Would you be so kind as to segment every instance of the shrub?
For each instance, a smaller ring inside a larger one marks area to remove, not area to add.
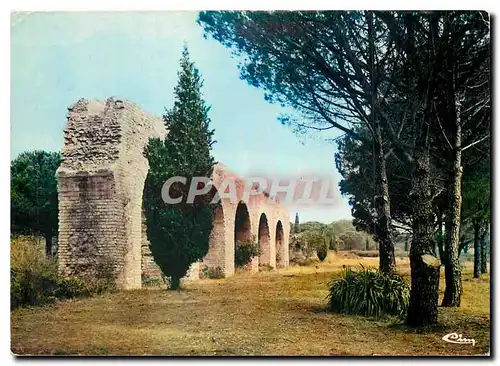
[[[203,278],[216,279],[224,278],[224,272],[222,268],[218,266],[216,267],[209,267],[205,265],[204,265],[202,269],[201,277]]]
[[[315,251],[323,245],[324,245],[324,239],[323,235],[317,232],[311,231],[307,231],[302,233],[302,238],[306,243],[306,254],[305,252],[306,257],[311,257]]]
[[[92,268],[85,271],[78,271],[79,275],[78,275],[82,280],[88,293],[92,295],[99,294],[106,292],[113,292],[116,288],[116,281],[113,261],[105,257],[100,257],[93,260]]]
[[[166,283],[165,282],[163,278],[150,276],[151,277],[146,277],[142,279],[142,285],[146,287],[159,287]]]
[[[280,248],[277,248],[276,255],[276,267],[279,267],[281,262],[281,255],[279,250],[278,249]]]
[[[303,241],[302,235],[293,235],[290,239],[289,243],[289,247],[290,251],[295,252],[299,252],[303,251],[307,244],[306,243],[304,239]]]
[[[257,244],[253,241],[238,241],[236,245],[235,252],[235,267],[242,267],[249,263],[253,257],[259,256],[260,252]]]
[[[318,258],[320,261],[324,261],[326,259],[327,255],[327,250],[323,247],[322,247],[317,250],[317,254]]]
[[[337,252],[339,248],[339,241],[335,235],[332,235],[332,236],[329,241],[329,249],[334,251]]]
[[[325,238],[323,245],[321,245],[317,248],[316,252],[319,260],[322,261],[327,257],[328,251],[328,245]]]
[[[358,250],[365,249],[365,243],[363,235],[359,232],[351,231],[350,232],[346,232],[341,235],[340,239],[343,244],[343,249],[346,250]]]
[[[300,233],[295,235],[291,239],[290,243],[290,247],[294,253],[301,253],[304,257],[309,258],[313,257],[319,247],[323,245],[324,241],[323,235],[317,232],[313,231],[304,231]]]
[[[328,297],[330,311],[340,313],[358,315],[379,317],[385,315],[403,316],[406,312],[408,307],[410,290],[408,283],[398,274],[394,272],[385,274],[373,268],[365,268],[362,266],[361,270],[357,271],[350,268],[344,269],[340,278],[332,280],[329,285],[330,289]]]
[[[84,283],[80,278],[71,277],[66,279],[61,277],[58,282],[58,286],[55,292],[55,297],[59,299],[65,299],[77,297],[87,293],[86,288]]]
[[[318,259],[314,258],[308,258],[301,256],[303,257],[296,257],[290,260],[290,264],[292,265],[305,266],[311,266],[316,264],[319,262]]]
[[[57,264],[53,259],[47,258],[39,246],[35,239],[28,237],[17,237],[11,239],[11,289],[10,293],[11,299],[11,309],[21,306],[32,305],[41,305],[53,302],[57,299],[64,299],[71,298],[87,294],[82,280],[74,278],[65,279],[58,275]]]

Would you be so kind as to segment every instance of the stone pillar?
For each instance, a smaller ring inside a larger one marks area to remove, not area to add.
[[[141,261],[142,233],[141,216],[142,194],[148,169],[147,159],[143,155],[143,151],[150,137],[164,138],[166,131],[161,119],[145,113],[132,103],[110,98],[105,101],[89,101],[82,99],[69,108],[68,121],[65,131],[65,143],[62,153],[62,162],[57,172],[59,201],[59,267],[62,274],[96,278],[113,278],[119,288],[141,288]]]

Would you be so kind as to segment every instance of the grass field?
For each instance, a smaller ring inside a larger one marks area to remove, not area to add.
[[[183,291],[170,291],[154,288],[108,294],[102,296],[58,303],[47,307],[17,309],[11,313],[11,350],[17,354],[141,355],[145,354],[164,355],[457,355],[484,354],[489,351],[490,311],[490,287],[489,274],[473,280],[469,263],[465,266],[463,278],[464,292],[461,309],[439,308],[439,326],[431,328],[415,330],[406,328],[396,319],[377,320],[345,315],[331,314],[325,311],[328,282],[340,272],[343,264],[351,265],[364,264],[378,265],[378,258],[349,258],[331,253],[325,262],[307,267],[296,267],[272,272],[244,273],[222,280],[203,280],[185,283]],[[450,332],[457,332],[468,338],[475,338],[476,346],[446,343],[441,338]],[[397,258],[398,268],[404,275],[409,273],[409,260]],[[441,297],[444,289],[444,277],[441,281]]]

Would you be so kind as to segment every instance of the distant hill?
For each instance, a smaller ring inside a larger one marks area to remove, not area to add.
[[[357,231],[353,225],[351,220],[338,220],[328,224],[315,221],[311,221],[300,224],[300,231],[315,231],[324,232],[325,234],[330,236],[334,234],[337,236],[339,236],[347,232]]]
[[[315,221],[311,221],[300,224],[300,232],[311,231],[316,232],[328,238],[335,236],[341,240],[341,249],[344,249],[342,241],[343,238],[357,238],[356,240],[358,249],[363,249],[366,247],[365,243],[368,239],[368,248],[375,248],[376,244],[371,235],[363,231],[356,231],[356,229],[353,225],[351,220],[338,220],[327,224]],[[351,239],[344,239],[349,240]]]

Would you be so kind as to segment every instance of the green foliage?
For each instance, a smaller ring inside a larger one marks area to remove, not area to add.
[[[171,278],[170,289],[179,288],[180,280],[187,272],[191,264],[203,258],[208,252],[210,235],[215,206],[209,202],[214,198],[212,193],[196,197],[194,203],[186,203],[187,195],[193,176],[210,178],[215,161],[211,155],[213,130],[209,128],[210,120],[208,116],[209,109],[202,98],[201,89],[203,83],[198,71],[189,58],[187,48],[184,48],[180,63],[181,67],[178,84],[174,89],[175,98],[174,107],[164,115],[165,126],[169,132],[165,140],[151,139],[145,151],[150,167],[145,184],[143,202],[147,226],[147,234],[150,241],[150,248],[155,261],[165,276]],[[175,176],[187,177],[187,184],[175,183],[170,188],[170,197],[182,197],[180,204],[167,204],[162,200],[161,193],[162,187],[166,180]]]
[[[295,245],[299,247],[303,255],[307,258],[311,258],[318,248],[319,248],[323,245],[324,241],[323,235],[321,233],[314,231],[304,231],[297,235],[297,237]]]
[[[252,258],[260,255],[260,251],[258,245],[255,241],[249,240],[251,241],[239,241],[236,243],[235,254],[235,267],[242,267],[246,265],[250,262]]]
[[[323,262],[326,258],[328,254],[328,244],[326,240],[327,239],[323,239],[323,245],[321,245],[317,248],[316,252],[319,260]]]
[[[340,238],[344,246],[340,249],[349,250],[358,250],[365,249],[365,243],[363,235],[359,232],[351,231],[352,232],[347,232],[341,235]]]
[[[463,152],[464,180],[468,153],[476,156],[489,153],[491,142],[491,71],[490,18],[487,13],[479,11],[400,12],[346,11],[334,12],[322,11],[300,12],[267,11],[251,12],[224,11],[220,12],[200,12],[198,22],[206,32],[238,56],[241,77],[251,85],[264,90],[266,101],[293,108],[300,117],[285,116],[280,120],[299,131],[337,129],[345,133],[345,139],[339,141],[341,156],[335,161],[344,181],[340,183],[341,193],[349,195],[356,227],[380,236],[382,254],[393,248],[391,224],[398,222],[411,227],[414,237],[411,261],[434,248],[433,229],[429,222],[435,200],[449,195],[450,179],[456,154],[459,149]],[[420,284],[420,296],[412,296],[412,313],[407,318],[411,326],[437,323],[437,276],[412,265],[412,282]],[[360,248],[343,236],[344,245],[349,249]],[[488,215],[484,206],[473,221],[479,224],[477,216]],[[470,204],[464,201],[464,213]],[[392,218],[386,217],[389,210]],[[448,271],[453,276],[456,271]]]
[[[408,283],[398,274],[393,272],[386,274],[379,271],[373,268],[366,268],[362,267],[359,271],[354,270],[348,267],[343,270],[340,278],[332,280],[329,285],[330,287],[328,298],[330,311],[339,313],[343,313],[356,315],[380,317],[386,315],[405,316],[409,302],[410,289]]]
[[[11,287],[10,291],[11,303],[11,309],[21,306],[36,306],[54,302],[58,299],[67,299],[89,294],[86,290],[85,285],[81,279],[73,278],[63,278],[58,274],[57,263],[52,259],[46,257],[43,250],[34,239],[27,237],[16,237],[11,240],[11,264],[10,277]]]
[[[300,224],[300,231],[302,232],[307,231],[324,232],[328,229],[327,228],[328,225],[320,222],[315,221],[311,221]]]
[[[31,151],[22,153],[11,162],[11,232],[16,234],[45,236],[47,240],[46,245],[46,251],[51,252],[51,236],[57,235],[58,225],[58,201],[57,184],[55,173],[60,164],[60,157],[58,152]]]
[[[326,257],[329,246],[329,242],[327,238],[321,232],[314,230],[305,230],[298,234],[293,235],[290,239],[290,250],[295,253],[300,255],[296,258],[292,257],[291,262],[298,264],[305,259],[305,260],[309,259],[316,253],[319,259],[323,254],[325,259]],[[305,258],[298,258],[302,256]]]
[[[294,229],[293,233],[297,234],[300,233],[301,229],[300,226],[299,217],[298,213],[296,213],[295,220]]]
[[[329,248],[330,250],[334,250],[336,253],[339,249],[339,240],[336,235],[332,235],[330,238],[329,243]]]
[[[338,220],[329,224],[325,224],[320,222],[306,222],[300,225],[301,234],[291,236],[290,241],[290,248],[293,250],[301,250],[307,253],[306,242],[306,237],[312,234],[315,236],[320,235],[328,240],[328,245],[330,250],[337,250],[342,249],[346,250],[357,249],[365,249],[368,242],[368,249],[375,248],[376,244],[371,235],[363,231],[357,231],[350,220]],[[315,242],[319,243],[319,239]],[[313,250],[317,249],[315,246]]]
[[[86,289],[85,283],[79,278],[73,277],[68,278],[59,278],[58,285],[54,294],[55,297],[59,299],[66,299],[81,296],[88,293]]]
[[[364,231],[375,236],[377,232],[377,223],[375,217],[375,205],[376,187],[374,179],[374,160],[372,144],[360,144],[358,140],[345,135],[338,143],[338,150],[335,154],[335,164],[342,177],[339,186],[341,194],[348,197],[350,206],[352,207],[353,223],[355,230]],[[391,215],[394,220],[407,225],[411,225],[412,208],[408,199],[408,193],[411,189],[411,182],[408,178],[411,174],[411,164],[402,164],[396,159],[386,159],[386,165],[387,181],[390,194]],[[360,128],[358,133],[369,136],[370,132],[367,128]]]
[[[162,278],[156,277],[145,277],[147,278],[143,278],[142,283],[143,286],[150,287],[158,287],[162,286],[165,282]]]
[[[490,164],[489,157],[464,172],[464,182],[462,188],[462,219],[484,223],[491,220],[491,179]]]
[[[219,279],[224,278],[224,272],[222,268],[217,266],[218,267],[210,267],[206,265],[204,265],[202,269],[201,277],[204,278],[215,279]]]
[[[85,285],[85,289],[89,294],[94,295],[101,294],[107,292],[112,292],[116,290],[116,280],[113,262],[109,258],[103,257],[105,258],[100,258],[94,262],[90,271],[80,271],[78,275]]]

